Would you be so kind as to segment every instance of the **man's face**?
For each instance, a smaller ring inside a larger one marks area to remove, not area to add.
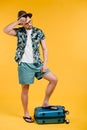
[[[27,29],[32,29],[32,25],[33,27],[31,18],[27,17],[26,20],[25,24],[23,26]]]

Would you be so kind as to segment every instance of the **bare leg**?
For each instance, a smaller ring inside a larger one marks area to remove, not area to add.
[[[22,85],[22,86],[21,99],[24,111],[24,116],[29,116],[28,107],[28,97],[29,85]]]
[[[29,85],[22,85],[21,99],[24,111],[24,116],[23,117],[25,121],[30,123],[34,121],[33,120],[30,116],[28,109],[28,97]]]
[[[51,73],[49,73],[46,75],[42,77],[50,82],[49,83],[47,87],[44,100],[42,106],[44,107],[49,106],[49,99],[51,95],[52,94],[54,89],[55,89],[57,82],[58,81],[55,75],[50,72]]]

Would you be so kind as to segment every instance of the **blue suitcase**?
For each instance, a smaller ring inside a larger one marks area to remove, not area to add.
[[[36,107],[34,110],[34,117],[37,123],[40,124],[58,124],[65,123],[65,121],[68,125],[69,121],[70,120],[66,120],[66,114],[69,114],[69,111],[65,110],[65,107],[63,106],[54,106],[58,108],[56,110],[48,108]]]

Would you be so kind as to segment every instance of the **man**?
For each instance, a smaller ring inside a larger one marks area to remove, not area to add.
[[[18,71],[19,83],[20,83],[22,87],[21,98],[23,106],[24,112],[24,117],[23,115],[24,120],[30,123],[34,121],[33,120],[28,110],[28,93],[30,84],[34,83],[34,78],[35,76],[38,80],[42,78],[43,78],[49,81],[49,83],[47,87],[45,95],[42,106],[44,108],[56,109],[56,107],[52,106],[49,105],[49,99],[57,83],[57,79],[55,75],[48,69],[47,68],[48,52],[46,44],[45,36],[41,29],[39,29],[35,27],[33,27],[32,20],[32,14],[26,12],[22,10],[18,12],[18,17],[17,21],[11,23],[4,28],[4,32],[9,35],[16,36],[17,38],[18,44],[17,42],[17,47],[16,51],[15,60],[18,64]],[[39,46],[41,45],[43,53],[43,63],[42,60],[40,58]],[[17,25],[21,25],[21,27],[17,28],[14,27]]]

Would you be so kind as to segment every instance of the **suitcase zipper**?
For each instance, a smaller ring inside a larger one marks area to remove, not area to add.
[[[35,119],[52,119],[59,118],[57,119],[62,118],[66,118],[66,116],[60,116],[56,117],[58,116],[54,117],[56,116],[52,117],[38,117],[34,116]]]

